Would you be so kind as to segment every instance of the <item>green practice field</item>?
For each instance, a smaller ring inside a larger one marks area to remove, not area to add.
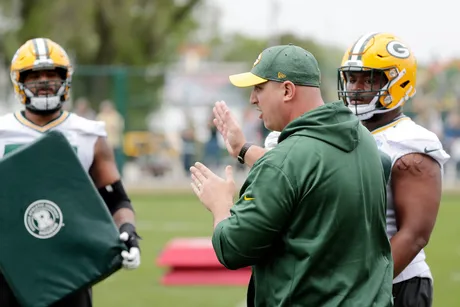
[[[142,243],[142,266],[136,271],[120,271],[94,288],[95,307],[124,307],[128,306],[139,307],[185,306],[190,307],[227,307],[245,306],[244,302],[246,291],[245,287],[232,286],[224,287],[219,286],[207,287],[198,286],[186,287],[165,287],[160,284],[160,279],[165,269],[157,267],[155,261],[160,252],[168,241],[176,237],[197,237],[210,236],[212,232],[212,221],[209,212],[204,209],[193,194],[186,192],[154,192],[150,194],[130,194],[137,210],[139,232],[143,238]],[[435,277],[435,307],[460,307],[460,194],[445,193],[443,199],[436,227],[427,250],[427,257]]]

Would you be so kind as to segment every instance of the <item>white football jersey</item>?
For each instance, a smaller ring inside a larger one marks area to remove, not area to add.
[[[48,131],[53,130],[57,130],[64,134],[71,145],[76,151],[79,159],[85,170],[88,172],[93,162],[95,143],[99,137],[106,137],[105,124],[102,122],[89,120],[64,110],[59,117],[44,126],[35,125],[24,117],[21,112],[7,114],[0,117],[0,158],[17,148],[21,146],[32,142]]]
[[[438,162],[443,172],[443,165],[447,162],[450,157],[443,149],[442,145],[438,138],[434,133],[415,123],[408,117],[403,117],[393,122],[372,132],[372,133],[380,150],[390,156],[393,165],[398,159],[407,154],[414,153],[422,153],[428,155]],[[425,277],[433,279],[430,269],[425,260],[425,252],[422,250],[405,269],[392,282],[397,283],[415,277]],[[387,189],[387,232],[389,239],[398,231],[397,227],[396,218],[391,187],[391,175]]]

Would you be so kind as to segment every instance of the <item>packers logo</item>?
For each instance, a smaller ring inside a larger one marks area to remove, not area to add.
[[[253,67],[257,65],[260,61],[262,56],[262,53],[260,53],[253,65]]]
[[[47,200],[37,200],[28,206],[25,213],[24,218],[24,223],[27,230],[31,235],[39,239],[48,239],[54,237],[60,230],[64,226],[62,213],[60,209],[54,202]]]
[[[404,59],[409,57],[410,56],[410,52],[408,47],[407,47],[402,43],[398,41],[392,41],[387,44],[387,50],[389,53],[391,55],[397,58]]]

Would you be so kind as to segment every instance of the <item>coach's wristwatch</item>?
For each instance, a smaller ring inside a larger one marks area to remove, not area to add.
[[[252,145],[251,143],[245,143],[241,149],[239,153],[237,158],[238,160],[241,164],[245,164],[244,158],[246,153],[248,150]]]

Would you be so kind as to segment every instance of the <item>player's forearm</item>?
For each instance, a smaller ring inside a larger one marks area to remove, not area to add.
[[[135,225],[135,215],[133,211],[127,208],[120,208],[120,209],[116,211],[113,215],[113,217],[114,221],[118,228],[119,227],[126,223],[131,223],[129,224]]]
[[[411,262],[417,255],[427,244],[427,240],[421,236],[418,236],[407,231],[400,230],[390,240],[394,265],[394,278],[396,278]]]
[[[249,148],[244,157],[245,164],[251,167],[255,164],[257,160],[261,158],[267,151],[265,148],[259,146],[253,145],[250,147]]]

